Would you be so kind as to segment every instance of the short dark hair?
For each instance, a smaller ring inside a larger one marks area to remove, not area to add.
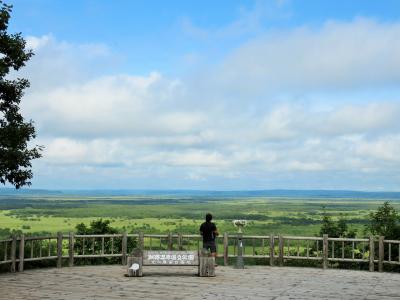
[[[213,218],[211,213],[207,213],[206,216],[206,221],[209,222],[213,219],[211,218]]]

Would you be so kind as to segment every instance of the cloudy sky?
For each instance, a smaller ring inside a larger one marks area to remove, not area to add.
[[[371,0],[340,1],[286,0],[256,1],[155,1],[151,0],[123,1],[88,0],[76,1],[9,0],[14,6],[9,32],[22,32],[35,55],[19,75],[31,80],[31,88],[26,92],[22,106],[25,118],[35,120],[38,136],[35,143],[46,146],[42,158],[34,163],[33,188],[108,189],[210,189],[225,190],[248,189],[325,189],[400,190],[400,2]]]

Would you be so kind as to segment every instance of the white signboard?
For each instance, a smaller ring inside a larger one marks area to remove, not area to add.
[[[197,251],[144,251],[143,263],[146,265],[198,265],[198,256]]]

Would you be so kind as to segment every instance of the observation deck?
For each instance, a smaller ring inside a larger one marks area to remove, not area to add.
[[[398,299],[400,295],[400,273],[383,273],[347,270],[288,267],[253,266],[238,270],[230,266],[218,266],[216,270],[216,277],[197,277],[196,268],[190,267],[167,268],[157,267],[147,267],[145,277],[125,277],[126,268],[120,265],[101,265],[99,266],[79,266],[60,268],[33,269],[22,272],[0,274],[0,299],[129,299],[281,299]]]
[[[146,267],[145,277],[125,277],[128,256],[133,249],[152,250],[200,250],[200,235],[170,234],[121,234],[81,235],[59,233],[53,236],[15,236],[6,240],[0,240],[0,267],[11,272],[0,273],[0,299],[187,299],[400,299],[400,275],[397,271],[400,264],[400,240],[386,240],[382,237],[356,238],[306,237],[285,236],[272,234],[263,236],[235,235],[225,234],[217,239],[219,262],[225,265],[216,267],[216,277],[197,277],[197,268],[182,266],[169,268],[152,266]],[[234,269],[234,262],[238,257],[239,244],[244,258],[256,260],[263,265],[258,266],[246,264],[245,269]],[[104,260],[109,264],[90,266],[79,265],[97,263]],[[340,269],[342,267],[353,267],[365,270],[361,271]],[[288,267],[294,263],[313,267]],[[58,267],[40,268],[45,265]],[[383,271],[393,270],[393,273]]]

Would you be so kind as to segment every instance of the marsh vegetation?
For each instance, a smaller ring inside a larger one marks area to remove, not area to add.
[[[255,196],[239,197],[203,196],[199,195],[189,196],[165,196],[147,195],[143,196],[129,195],[118,196],[62,195],[37,195],[0,195],[0,233],[1,237],[8,236],[11,232],[38,233],[48,233],[76,231],[76,226],[82,223],[88,226],[93,221],[101,218],[110,221],[110,226],[119,231],[153,233],[180,232],[187,233],[197,233],[206,212],[212,212],[220,232],[234,233],[235,229],[232,224],[232,219],[247,219],[249,225],[245,230],[246,234],[264,235],[272,232],[288,235],[314,236],[319,234],[323,223],[323,216],[327,216],[333,221],[344,220],[347,225],[347,230],[353,232],[357,236],[364,236],[370,213],[374,211],[388,199],[345,198],[287,197],[265,197]],[[400,208],[400,201],[396,199],[389,202],[398,212]]]

